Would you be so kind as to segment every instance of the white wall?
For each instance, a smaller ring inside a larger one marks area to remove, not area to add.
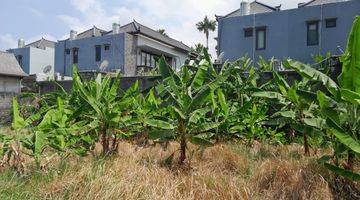
[[[42,49],[30,47],[30,70],[29,74],[36,74],[43,73],[43,70],[45,67],[50,65],[51,67],[52,68],[50,73],[49,74],[53,75],[54,73],[55,52],[54,48],[48,48]]]

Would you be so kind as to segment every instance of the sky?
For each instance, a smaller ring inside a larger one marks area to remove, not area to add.
[[[197,30],[195,24],[203,19],[206,15],[215,21],[215,15],[225,15],[239,8],[241,0],[1,0],[0,5],[0,50],[4,50],[17,47],[17,41],[20,37],[25,40],[26,44],[42,38],[43,37],[50,40],[56,41],[69,37],[70,30],[73,29],[79,32],[89,29],[94,25],[105,30],[110,30],[112,23],[116,22],[124,25],[130,22],[134,19],[138,22],[154,29],[165,29],[169,36],[182,42],[189,46],[199,43],[205,44],[205,35]],[[268,5],[275,6],[282,4],[282,9],[295,8],[299,2],[303,2],[308,0],[258,0]],[[216,31],[210,34],[209,47],[211,53],[215,53],[215,47],[216,43],[213,38],[217,35]]]

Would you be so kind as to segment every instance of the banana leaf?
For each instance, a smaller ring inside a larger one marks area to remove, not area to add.
[[[345,89],[348,89],[355,92],[360,93],[360,16],[357,16],[354,21],[352,29],[349,36],[347,49],[345,54],[341,57],[342,67],[342,72],[339,78],[340,85]]]

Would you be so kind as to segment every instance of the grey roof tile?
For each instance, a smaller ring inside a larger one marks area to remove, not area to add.
[[[55,47],[55,43],[57,42],[51,41],[43,38],[41,39],[36,41],[29,44],[25,45],[25,47],[31,47],[45,49],[46,47],[50,48],[54,48]]]
[[[311,0],[305,3],[301,3],[298,5],[299,9],[301,7],[314,6],[323,4],[336,3],[348,1],[350,0]]]
[[[0,75],[13,76],[20,77],[24,77],[28,75],[22,70],[14,55],[10,53],[0,52]]]
[[[279,6],[273,7],[265,4],[258,1],[254,1],[250,3],[250,14],[256,14],[263,13],[272,12],[280,10],[281,5]],[[217,16],[218,20],[220,18],[225,18],[241,16],[240,8],[224,16]]]

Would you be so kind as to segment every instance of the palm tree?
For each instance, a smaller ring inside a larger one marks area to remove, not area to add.
[[[167,37],[168,37],[167,33],[166,33],[165,29],[159,29],[156,31],[163,35]]]
[[[206,16],[205,16],[204,20],[200,22],[199,22],[196,24],[197,28],[200,32],[204,32],[206,36],[206,40],[207,44],[206,46],[208,49],[209,37],[209,32],[211,31],[215,31],[216,27],[216,21],[212,20],[208,20],[210,19]]]

